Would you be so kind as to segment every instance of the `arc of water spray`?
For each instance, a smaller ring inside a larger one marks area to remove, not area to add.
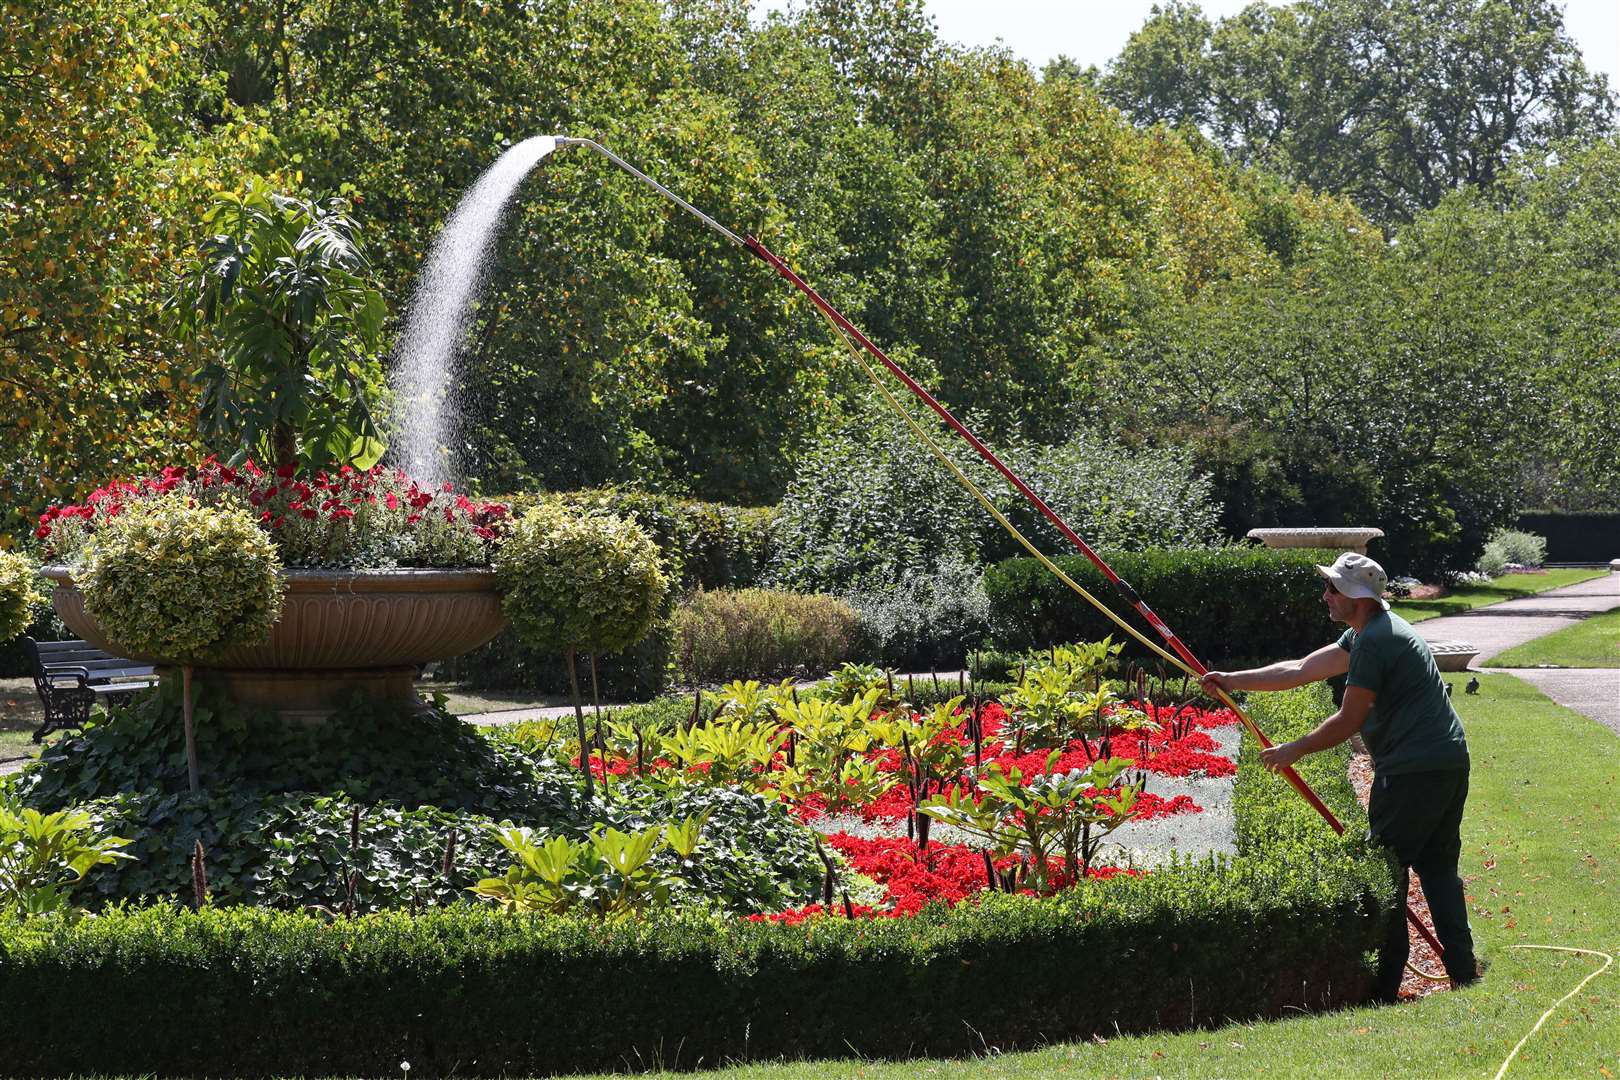
[[[511,147],[483,173],[459,203],[435,239],[407,309],[405,325],[396,350],[390,378],[394,401],[389,459],[424,485],[437,487],[451,472],[451,446],[455,441],[454,360],[463,343],[468,315],[482,288],[488,254],[504,212],[519,184],[538,162],[554,151],[560,140],[553,136],[534,136]]]

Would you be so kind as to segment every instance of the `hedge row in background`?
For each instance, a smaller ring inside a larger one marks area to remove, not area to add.
[[[673,653],[678,672],[686,685],[722,683],[737,679],[762,678],[795,674],[821,674],[856,656],[862,642],[859,615],[844,601],[828,595],[808,595],[769,589],[698,591],[679,604],[672,621]]]
[[[1368,986],[1367,954],[1381,935],[1389,871],[1360,841],[1335,837],[1289,788],[1261,770],[1251,747],[1242,756],[1238,780],[1239,855],[1233,859],[1167,867],[1135,879],[1094,880],[1054,901],[1002,896],[905,920],[813,920],[799,928],[691,915],[617,924],[503,915],[481,906],[333,921],[261,909],[124,909],[81,921],[0,922],[0,1040],[8,1072],[40,1076],[73,1073],[391,1075],[409,1060],[413,1076],[535,1074],[651,1065],[687,1067],[753,1058],[964,1054],[1104,1033],[1219,1023],[1362,1001]],[[1302,732],[1328,705],[1316,688],[1257,701],[1260,722],[1280,739]],[[1346,783],[1342,749],[1309,759],[1303,771],[1358,837],[1366,823]]]
[[[1605,563],[1620,556],[1620,512],[1567,512],[1540,511],[1521,514],[1515,528],[1545,537],[1547,541],[1546,561],[1554,563]]]
[[[716,684],[738,679],[823,674],[844,661],[860,656],[867,645],[860,616],[843,600],[828,595],[808,595],[760,588],[700,590],[682,599],[644,640],[625,652],[597,657],[598,687],[604,701],[647,701],[664,692],[677,680],[684,685]],[[568,691],[568,674],[560,655],[531,650],[508,631],[485,647],[445,667],[458,680],[478,686],[562,694]]]
[[[501,496],[518,512],[541,501],[554,501],[575,512],[609,512],[632,519],[648,533],[660,549],[681,589],[734,587],[741,588],[757,584],[776,552],[775,506],[743,507],[618,488],[598,488],[573,491]]]
[[[1322,583],[1313,566],[1332,561],[1337,552],[1309,549],[1232,548],[1103,553],[1107,562],[1202,660],[1295,657],[1320,647],[1336,636],[1321,599]],[[1016,650],[1123,635],[1120,630],[1034,559],[1013,559],[989,567],[983,580],[990,604],[993,640],[998,647]],[[1080,555],[1055,559],[1064,572],[1151,637],[1155,637],[1091,563]],[[1133,643],[1128,647],[1145,657],[1146,652]]]

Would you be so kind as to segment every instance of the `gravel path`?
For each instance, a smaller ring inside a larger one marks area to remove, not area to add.
[[[1620,574],[1608,575],[1525,598],[1504,601],[1455,615],[1443,616],[1412,624],[1426,641],[1450,640],[1467,642],[1480,650],[1475,666],[1505,650],[1551,633],[1595,614],[1620,608]]]
[[[1486,660],[1505,650],[1520,645],[1573,624],[1592,615],[1620,608],[1620,574],[1609,575],[1526,598],[1506,601],[1456,615],[1440,617],[1413,624],[1426,641],[1461,640],[1480,648],[1480,659]],[[1528,681],[1555,702],[1591,718],[1620,734],[1620,669],[1514,669],[1478,667],[1481,671],[1500,671]]]
[[[1234,778],[1174,778],[1149,774],[1146,790],[1167,800],[1184,793],[1204,809],[1202,813],[1184,813],[1147,821],[1133,821],[1117,829],[1103,845],[1099,857],[1105,863],[1143,868],[1162,864],[1174,858],[1198,858],[1211,853],[1235,854],[1235,819],[1232,802]],[[1243,729],[1237,722],[1220,728],[1203,729],[1217,744],[1219,754],[1236,760]]]

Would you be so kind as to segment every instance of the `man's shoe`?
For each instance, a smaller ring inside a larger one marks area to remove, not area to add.
[[[1489,967],[1489,961],[1484,959],[1476,959],[1472,974],[1460,979],[1454,976],[1451,979],[1452,989],[1460,989],[1474,984],[1480,981]]]

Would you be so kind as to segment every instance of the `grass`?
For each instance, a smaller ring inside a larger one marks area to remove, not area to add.
[[[1410,623],[1445,615],[1455,614],[1506,600],[1524,597],[1603,576],[1608,571],[1597,569],[1561,568],[1541,572],[1504,574],[1485,585],[1458,586],[1443,597],[1423,600],[1403,600],[1392,604],[1392,610]]]
[[[1505,675],[1484,675],[1478,696],[1455,695],[1474,757],[1471,790],[1463,831],[1463,866],[1477,946],[1493,966],[1480,986],[1391,1008],[1370,1008],[1182,1033],[1065,1043],[1023,1053],[989,1052],[978,1058],[885,1063],[853,1060],[745,1065],[704,1075],[733,1080],[797,1078],[1104,1077],[1356,1076],[1491,1077],[1512,1048],[1548,1008],[1602,962],[1593,958],[1509,949],[1514,944],[1570,945],[1620,954],[1620,835],[1610,794],[1620,782],[1620,739],[1593,721],[1555,705],[1526,683]],[[1515,1058],[1508,1077],[1620,1077],[1620,968],[1618,964],[1558,1010]],[[1130,974],[1100,960],[1084,978],[1103,981]]]
[[[19,678],[0,679],[0,765],[37,757],[41,747],[32,742],[32,733],[42,720],[43,714],[31,679]]]
[[[1485,662],[1490,666],[1511,667],[1620,668],[1620,609],[1590,617],[1553,633],[1509,649]]]

